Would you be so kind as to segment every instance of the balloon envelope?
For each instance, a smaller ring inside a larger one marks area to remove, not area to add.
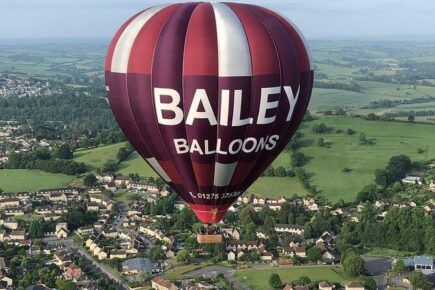
[[[310,98],[313,81],[313,68],[305,41],[295,26],[280,15],[263,7],[245,4],[227,3],[187,3],[155,6],[138,13],[124,23],[115,35],[108,49],[105,68],[106,88],[110,104],[119,125],[129,141],[154,170],[187,202],[201,221],[208,224],[219,222],[229,207],[261,174],[286,146],[302,120]]]

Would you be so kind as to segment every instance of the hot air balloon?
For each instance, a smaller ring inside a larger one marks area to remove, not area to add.
[[[296,26],[280,14],[259,6],[235,3],[184,3],[162,5],[149,8],[138,13],[125,22],[116,33],[108,49],[105,68],[106,89],[111,108],[120,127],[131,144],[144,159],[188,204],[201,222],[205,224],[216,224],[221,220],[229,207],[262,173],[286,146],[301,122],[309,102],[313,83],[313,68],[306,42]]]

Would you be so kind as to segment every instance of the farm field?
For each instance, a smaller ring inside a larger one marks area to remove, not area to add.
[[[251,287],[251,289],[258,290],[273,290],[268,284],[268,279],[272,273],[277,273],[280,277],[283,283],[289,283],[300,278],[300,277],[305,276],[309,277],[313,281],[326,281],[343,284],[344,284],[350,281],[344,277],[343,270],[339,267],[327,267],[312,266],[308,267],[286,268],[253,270],[240,270],[236,272],[236,276],[242,283]]]
[[[31,192],[46,188],[50,188],[63,187],[67,185],[75,179],[75,176],[72,176],[60,174],[47,173],[42,171],[37,170],[15,169],[4,169],[0,171],[0,188],[7,192],[16,192],[27,191]]]
[[[117,151],[127,143],[118,143],[116,144],[89,149],[83,149],[77,150],[74,154],[74,160],[78,162],[82,162],[89,166],[92,171],[94,171],[98,168],[100,168],[104,165],[106,161],[111,159],[116,160]]]
[[[435,135],[427,133],[435,130],[434,125],[402,122],[365,121],[359,118],[330,116],[332,117],[321,117],[317,120],[305,124],[301,131],[312,146],[300,148],[302,153],[311,158],[304,168],[311,177],[310,183],[316,186],[318,191],[331,202],[335,202],[341,199],[348,201],[353,201],[360,190],[365,186],[373,182],[375,169],[384,168],[392,155],[406,154],[414,160],[422,160],[435,158]],[[257,193],[269,197],[300,195],[305,195],[307,192],[295,177],[260,177],[247,191],[251,193]],[[126,143],[120,143],[86,150],[78,150],[75,154],[75,160],[86,163],[93,171],[102,166],[109,159],[116,159],[116,152]],[[120,164],[118,172],[127,175],[131,173],[137,173],[141,176],[157,176],[154,172],[137,153],[133,153],[128,159]],[[290,170],[291,158],[289,152],[283,152],[271,165],[275,167],[282,166]],[[315,134],[312,130],[312,126],[322,122],[335,129],[329,134]],[[362,132],[369,138],[376,138],[376,145],[360,145],[358,139]],[[321,137],[330,144],[329,148],[316,146],[316,140]],[[343,133],[335,133],[337,129],[345,130],[349,128],[356,130],[355,134],[350,136]],[[417,153],[418,148],[429,149],[424,154]],[[350,172],[343,172],[343,168],[351,168]]]
[[[314,146],[302,148],[302,152],[312,158],[304,167],[307,172],[313,174],[311,181],[326,198],[333,202],[343,199],[347,201],[353,200],[360,189],[374,181],[374,173],[376,169],[385,167],[391,156],[403,154],[410,156],[414,160],[435,159],[435,135],[429,133],[435,129],[432,125],[392,122],[366,121],[358,118],[342,117],[323,117],[316,121],[310,123],[310,128],[304,128],[302,131],[308,139],[315,141],[320,137],[331,143],[330,148]],[[333,134],[314,134],[311,129],[314,124],[323,122],[329,127],[334,127]],[[368,138],[376,138],[376,145],[360,145],[358,139],[361,132],[365,133]],[[357,132],[350,136],[343,133],[335,133],[336,129],[346,130],[349,127]],[[426,153],[420,154],[416,152],[418,148],[428,149]],[[350,172],[343,172],[344,167],[351,168]]]

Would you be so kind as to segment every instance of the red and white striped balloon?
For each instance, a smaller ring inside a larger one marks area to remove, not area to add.
[[[295,26],[277,13],[259,6],[231,3],[187,3],[156,6],[145,10],[133,16],[116,33],[108,50],[106,62],[106,88],[112,110],[124,134],[139,153],[148,163],[191,207],[201,221],[208,224],[219,222],[228,208],[261,174],[286,146],[301,122],[309,102],[313,81],[313,68],[308,49],[303,37]]]

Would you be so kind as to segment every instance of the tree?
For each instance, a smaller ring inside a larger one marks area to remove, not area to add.
[[[393,274],[398,275],[402,275],[408,272],[408,269],[405,265],[403,260],[401,259],[399,259],[394,265],[391,271]]]
[[[272,273],[270,277],[269,278],[269,285],[273,288],[281,288],[283,283],[280,277],[277,273]]]
[[[78,286],[71,281],[64,279],[58,279],[56,282],[56,288],[58,288],[60,290],[75,290],[79,289]]]
[[[407,119],[409,123],[410,122],[415,122],[415,116],[411,115],[409,115]]]
[[[301,167],[305,165],[307,161],[307,159],[305,155],[301,152],[296,152],[292,155],[291,162],[292,167]]]
[[[274,169],[274,175],[277,177],[284,177],[288,174],[287,173],[284,167],[282,166],[280,166]]]
[[[318,138],[317,141],[317,145],[320,147],[325,147],[326,143],[325,144],[324,138]]]
[[[307,252],[307,256],[308,260],[312,262],[316,262],[321,259],[321,251],[320,249],[316,247],[311,247]]]
[[[366,277],[364,280],[363,284],[365,289],[370,290],[376,290],[378,288],[377,283],[375,279],[371,277]]]
[[[364,271],[364,262],[362,258],[357,254],[354,252],[350,252],[345,255],[345,256],[342,262],[343,267],[344,271],[348,277],[352,278],[357,277]]]
[[[85,176],[83,181],[85,186],[90,187],[92,187],[96,185],[97,183],[97,179],[95,175],[93,174],[89,174]]]
[[[110,159],[106,161],[102,169],[102,172],[114,172],[116,171],[118,167],[118,163],[114,160]]]
[[[53,151],[53,155],[55,158],[64,159],[72,159],[73,157],[73,152],[71,149],[70,145],[66,144],[62,144],[54,149]]]
[[[161,260],[163,260],[165,258],[165,254],[161,247],[162,246],[156,245],[151,248],[151,249],[149,253],[150,258],[156,261]]]
[[[410,281],[412,285],[415,289],[429,290],[432,289],[431,283],[428,281],[423,273],[419,271],[417,271],[413,273],[410,278]]]
[[[30,224],[29,229],[29,235],[31,239],[39,239],[43,237],[44,226],[40,219],[33,219]]]
[[[187,250],[183,249],[177,253],[177,262],[185,264],[189,264],[191,262],[191,258],[190,254]]]
[[[359,142],[361,145],[365,145],[369,142],[368,141],[366,137],[365,133],[361,132],[359,138]]]
[[[303,285],[307,285],[311,283],[312,282],[310,278],[306,276],[301,276],[298,281],[299,283],[299,284]]]

